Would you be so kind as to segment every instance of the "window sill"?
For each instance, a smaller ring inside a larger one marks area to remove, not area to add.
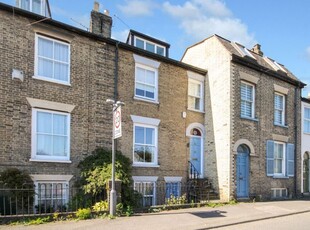
[[[289,128],[287,127],[289,126],[285,125],[274,123],[274,126],[276,126],[284,128]]]
[[[289,179],[289,177],[287,176],[279,175],[275,175],[274,174],[273,179]]]
[[[67,86],[71,86],[71,84],[66,82],[59,81],[48,78],[36,76],[34,76],[31,78],[38,80],[40,80],[50,82],[59,84]]]
[[[257,118],[247,117],[242,116],[239,118],[252,121],[258,122],[258,119]]]
[[[69,160],[61,160],[45,159],[36,159],[32,158],[28,161],[33,162],[40,162],[55,163],[64,163],[68,164],[73,162]]]
[[[155,104],[159,104],[159,102],[154,100],[150,100],[145,98],[136,97],[135,95],[134,100],[137,100],[142,101]]]
[[[205,111],[192,109],[188,108],[186,109],[193,112],[203,113],[204,115]]]
[[[310,133],[308,132],[303,132],[304,135],[310,135]]]
[[[138,167],[153,168],[158,168],[161,166],[157,164],[141,164],[133,163],[132,167]]]

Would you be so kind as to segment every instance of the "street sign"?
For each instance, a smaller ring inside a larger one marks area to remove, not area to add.
[[[114,110],[113,115],[113,119],[114,139],[116,139],[122,136],[121,121],[121,106],[119,106]]]

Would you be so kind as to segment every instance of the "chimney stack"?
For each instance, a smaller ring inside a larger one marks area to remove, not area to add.
[[[107,10],[104,11],[104,13],[99,12],[100,5],[99,4],[96,0],[94,3],[93,11],[92,9],[91,13],[90,28],[90,32],[100,35],[104,37],[111,38],[112,19],[109,15],[109,11]]]
[[[263,52],[261,50],[261,45],[259,44],[255,44],[257,45],[253,45],[255,46],[250,50],[257,54],[263,56]]]

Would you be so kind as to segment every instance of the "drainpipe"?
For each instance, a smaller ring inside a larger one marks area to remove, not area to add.
[[[297,103],[298,103],[298,97],[300,97],[298,92],[298,87],[296,87],[295,90],[294,111],[294,137],[295,141],[294,156],[294,193],[296,198],[297,196],[297,178],[298,180],[297,173],[297,157],[298,151],[297,153],[298,141],[298,130],[297,117],[299,113],[299,107]]]

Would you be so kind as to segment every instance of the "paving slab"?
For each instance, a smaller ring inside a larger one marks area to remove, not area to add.
[[[310,213],[310,201],[306,200],[295,200],[293,201],[261,202],[253,203],[240,203],[236,205],[228,205],[214,208],[206,207],[166,211],[158,213],[143,214],[130,217],[121,217],[111,220],[107,218],[81,221],[67,221],[51,223],[35,226],[25,226],[21,225],[17,226],[0,226],[0,229],[25,230],[37,230],[41,229],[48,230],[91,230],[108,229],[119,230],[117,229],[140,230],[151,229],[162,230],[179,229],[183,230],[192,229],[214,229],[224,227],[234,226],[240,224],[275,218],[303,213]]]

